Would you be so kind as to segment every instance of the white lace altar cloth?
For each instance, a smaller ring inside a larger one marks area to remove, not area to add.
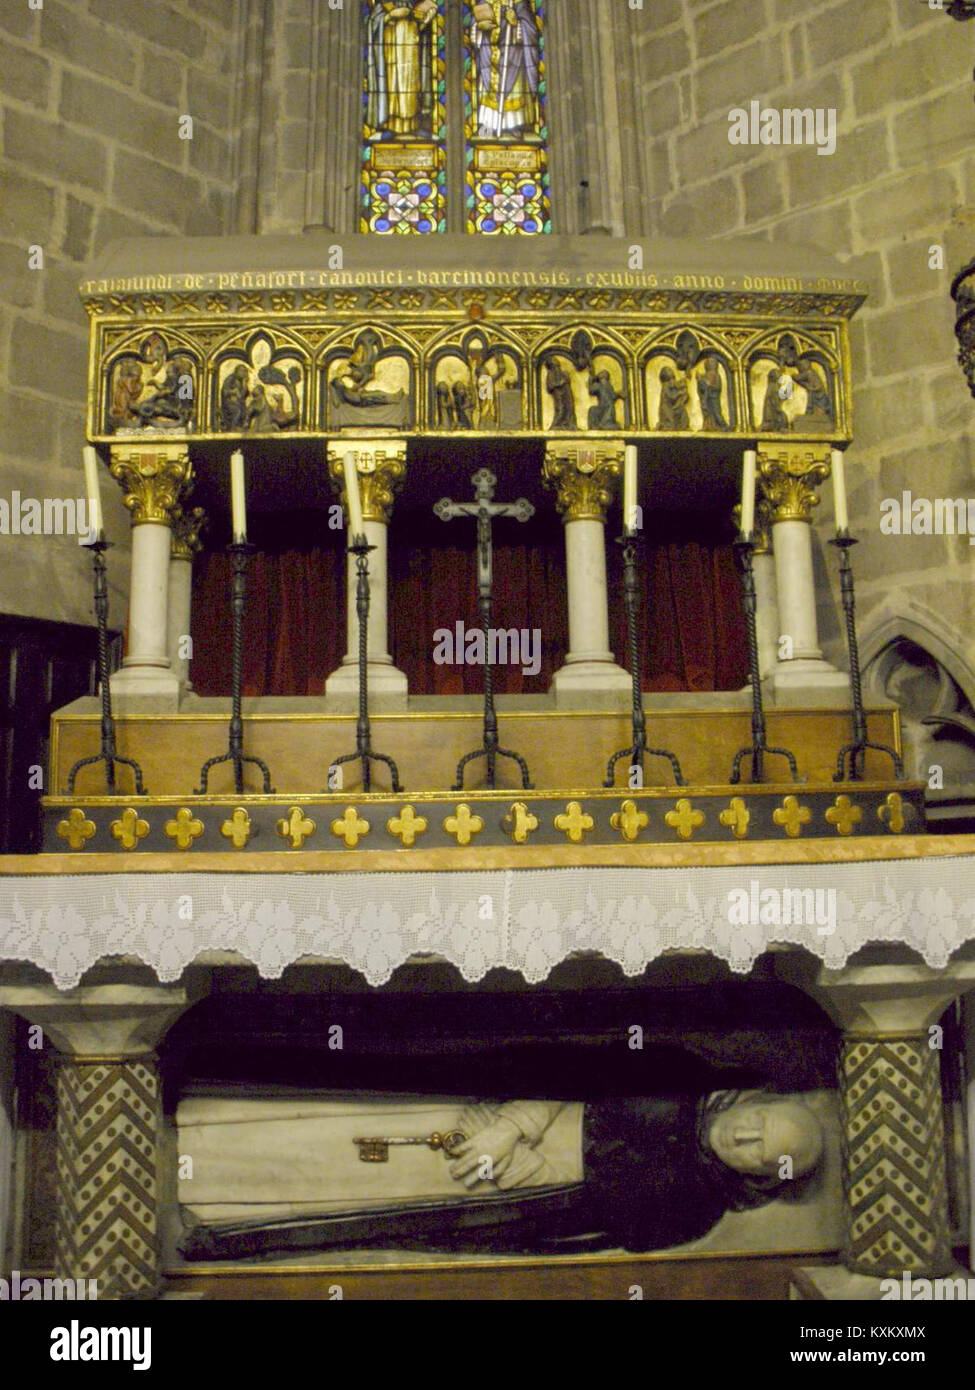
[[[690,868],[567,868],[482,872],[242,874],[109,874],[0,877],[0,961],[28,961],[47,972],[61,990],[76,986],[85,971],[105,956],[137,957],[164,982],[178,979],[185,967],[206,952],[234,952],[273,980],[290,964],[309,957],[343,961],[375,986],[386,982],[397,967],[416,955],[435,955],[455,965],[465,979],[475,983],[494,967],[507,967],[536,983],[573,952],[596,952],[634,976],[668,949],[703,949],[743,974],[772,943],[802,945],[835,969],[868,942],[900,943],[912,948],[933,968],[943,968],[960,945],[975,938],[975,856],[930,857],[909,860]],[[767,890],[833,890],[833,930],[810,921],[784,923],[785,909],[770,921],[735,922],[729,895],[742,891],[768,904]]]

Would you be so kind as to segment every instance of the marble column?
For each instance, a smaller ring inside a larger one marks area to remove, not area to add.
[[[975,961],[955,961],[940,971],[913,964],[863,965],[834,971],[791,955],[777,962],[777,973],[795,982],[820,1003],[843,1030],[839,1061],[839,1084],[843,1131],[843,1179],[846,1208],[846,1238],[841,1257],[848,1278],[808,1269],[803,1273],[832,1297],[851,1297],[850,1288],[859,1288],[858,1297],[881,1297],[881,1279],[934,1278],[954,1273],[949,1222],[947,1170],[940,1075],[941,1036],[937,1021],[952,1001],[975,987]],[[876,1285],[864,1284],[864,1275]]]
[[[192,476],[192,465],[184,446],[158,443],[144,446],[112,446],[110,471],[123,488],[124,502],[132,517],[131,570],[126,654],[121,670],[112,677],[112,693],[125,703],[140,702],[158,709],[174,709],[178,706],[179,679],[170,662],[168,613],[171,530],[174,513]]]
[[[624,446],[622,439],[585,439],[547,442],[543,473],[544,481],[556,491],[556,507],[564,519],[569,646],[563,666],[555,674],[551,687],[559,707],[590,707],[594,704],[628,708],[631,696],[630,674],[616,663],[610,649],[605,544],[606,510],[613,498],[614,483],[622,473]]]
[[[168,651],[171,665],[182,690],[192,691],[189,658],[186,654],[186,639],[190,638],[192,611],[192,572],[194,555],[202,548],[200,534],[207,521],[204,509],[198,507],[188,510],[177,508],[174,513],[171,537],[168,596]]]
[[[819,647],[812,545],[812,509],[819,504],[817,486],[830,476],[830,448],[826,445],[791,443],[758,450],[758,495],[767,503],[771,519],[780,639],[779,643],[773,677],[776,695],[803,699],[833,689],[845,697],[848,692],[848,677],[825,660]]]
[[[388,647],[387,545],[395,492],[401,487],[406,474],[406,440],[361,438],[336,441],[328,445],[328,468],[332,482],[346,506],[343,465],[345,453],[355,453],[366,538],[375,549],[369,553],[370,604],[367,636],[369,701],[371,710],[405,708],[408,694],[407,675],[394,666]],[[356,573],[355,556],[347,556],[347,651],[339,668],[328,677],[324,691],[337,708],[355,709],[358,693],[358,619],[356,609]]]
[[[0,1005],[42,1027],[45,1040],[61,1053],[57,1072],[56,1211],[55,1278],[96,1281],[99,1301],[155,1297],[160,1290],[162,1274],[158,1225],[159,1191],[158,1150],[161,1122],[160,1087],[155,1047],[171,1025],[193,1001],[183,987],[111,985],[83,987],[63,993],[50,985],[0,985]]]

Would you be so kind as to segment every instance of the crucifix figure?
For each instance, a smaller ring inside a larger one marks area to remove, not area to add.
[[[524,759],[513,751],[499,747],[497,719],[494,704],[492,663],[490,659],[493,598],[493,567],[492,522],[495,517],[512,516],[523,523],[534,514],[534,507],[524,497],[510,503],[493,502],[496,478],[489,470],[482,468],[475,473],[471,480],[475,488],[474,502],[455,502],[448,498],[441,498],[434,506],[435,514],[445,522],[459,517],[475,517],[477,522],[477,569],[479,614],[485,640],[483,746],[465,755],[459,762],[454,790],[462,790],[466,763],[481,757],[486,759],[488,789],[494,789],[496,760],[498,756],[510,758],[517,763],[521,771],[523,788],[531,789],[529,769]]]

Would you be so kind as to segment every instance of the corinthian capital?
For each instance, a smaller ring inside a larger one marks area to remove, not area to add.
[[[194,555],[202,549],[201,533],[209,520],[204,509],[200,507],[188,509],[177,506],[174,510],[172,521],[171,555],[172,559],[192,560]]]
[[[132,512],[132,526],[149,523],[172,526],[179,499],[192,480],[192,466],[187,450],[182,445],[154,445],[142,447],[131,446],[111,448],[110,472],[122,486],[124,505]]]
[[[564,521],[593,520],[605,522],[606,510],[613,499],[615,481],[621,474],[624,456],[624,442],[620,439],[583,439],[547,441],[543,472],[545,483],[556,490],[556,506]]]
[[[768,506],[772,523],[796,520],[810,522],[813,508],[819,504],[818,485],[831,475],[829,446],[796,444],[758,450],[758,480]]]
[[[360,491],[363,519],[390,524],[395,494],[401,487],[406,475],[406,441],[391,439],[356,439],[345,441],[336,441],[328,445],[328,471],[334,486],[346,506],[343,459],[346,453],[351,452],[355,455]]]

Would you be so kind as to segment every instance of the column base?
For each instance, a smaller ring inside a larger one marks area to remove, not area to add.
[[[776,704],[780,706],[797,706],[812,702],[818,705],[845,707],[850,703],[850,679],[848,674],[838,670],[824,659],[798,658],[792,661],[776,664],[769,677]]]
[[[560,709],[590,709],[595,708],[630,709],[632,697],[632,679],[630,673],[610,660],[584,660],[567,663],[554,674],[549,690],[555,697],[556,707]]]
[[[181,690],[181,682],[171,669],[160,667],[124,667],[110,676],[110,685],[114,714],[120,714],[129,711],[151,713],[177,712]]]
[[[402,711],[408,708],[408,681],[406,675],[392,664],[369,661],[367,667],[368,705],[371,714],[382,711]],[[325,686],[327,709],[333,712],[357,712],[359,684],[357,663],[343,664],[327,678]]]
[[[965,1288],[975,1290],[975,1279],[970,1271],[956,1264],[950,1273],[941,1279],[930,1279],[919,1285],[918,1276],[909,1275],[911,1282],[905,1286],[905,1275],[901,1272],[885,1277],[875,1277],[851,1272],[841,1265],[797,1267],[790,1271],[789,1298],[793,1301],[913,1301],[919,1290],[929,1285],[931,1297],[937,1302],[946,1297],[945,1286],[948,1280],[962,1279],[966,1281]],[[950,1297],[958,1297],[956,1286],[950,1290]]]

